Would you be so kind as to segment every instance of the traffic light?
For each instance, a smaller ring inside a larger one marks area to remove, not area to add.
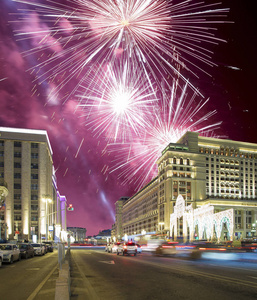
[[[67,209],[69,211],[73,211],[75,209],[72,207],[72,203],[71,205],[70,203]]]

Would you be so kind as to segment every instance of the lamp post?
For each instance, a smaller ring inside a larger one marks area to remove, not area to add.
[[[159,222],[161,234],[162,236],[162,224],[164,227],[164,222]]]

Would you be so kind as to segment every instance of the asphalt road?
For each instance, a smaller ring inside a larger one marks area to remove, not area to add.
[[[106,300],[111,299],[123,300],[152,299],[179,299],[216,300],[227,299],[246,300],[257,299],[257,264],[249,262],[210,260],[202,260],[196,261],[190,260],[184,257],[177,258],[165,257],[155,257],[148,253],[143,253],[136,256],[118,256],[115,254],[107,253],[102,250],[82,250],[71,249],[71,299],[102,299]]]
[[[0,300],[30,300],[37,299],[35,300],[48,299],[46,300],[54,299],[55,289],[55,279],[58,275],[58,271],[57,266],[58,259],[57,257],[58,253],[56,250],[52,253],[48,253],[43,256],[35,256],[34,258],[24,259],[20,261],[15,262],[11,265],[4,263],[0,269]]]

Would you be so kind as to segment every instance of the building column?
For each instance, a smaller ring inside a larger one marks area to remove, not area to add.
[[[244,210],[242,210],[242,224],[243,234],[242,238],[246,238],[246,211]]]

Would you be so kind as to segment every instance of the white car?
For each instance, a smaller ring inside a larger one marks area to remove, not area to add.
[[[20,251],[17,245],[13,244],[0,244],[0,249],[3,253],[3,262],[7,262],[11,264],[15,261],[20,260],[21,260],[21,256]]]
[[[137,247],[135,243],[133,242],[123,242],[125,243],[121,243],[118,247],[117,251],[117,255],[121,254],[123,255],[128,254],[126,255],[134,254],[135,257],[137,254]]]
[[[37,255],[41,255],[41,256],[45,254],[46,253],[45,250],[45,246],[43,244],[37,243],[33,243],[31,244],[34,248],[34,254]]]

